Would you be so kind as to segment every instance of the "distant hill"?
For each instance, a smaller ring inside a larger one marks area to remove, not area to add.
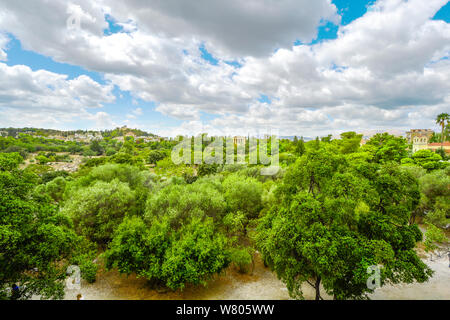
[[[4,133],[3,136],[7,136],[16,137],[19,133],[28,134],[35,136],[40,136],[44,137],[53,136],[58,136],[67,137],[76,134],[87,134],[100,133],[104,137],[112,137],[123,136],[128,133],[131,132],[138,136],[146,136],[157,137],[157,135],[138,129],[126,128],[128,127],[117,128],[113,130],[102,130],[98,131],[94,130],[75,130],[67,131],[51,129],[35,128],[26,127],[24,128],[13,128],[0,128],[0,132]]]

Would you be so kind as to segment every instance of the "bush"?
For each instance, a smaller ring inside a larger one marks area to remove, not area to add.
[[[238,268],[239,272],[244,273],[249,273],[253,264],[253,258],[251,252],[249,248],[234,248],[230,250],[230,259],[233,264]]]
[[[89,148],[85,148],[83,151],[83,156],[88,157],[92,157],[97,155],[98,154]]]
[[[445,163],[441,162],[442,158],[439,154],[435,153],[430,150],[418,150],[412,157],[415,163],[420,166],[429,171],[438,169],[442,169],[445,168]]]
[[[217,221],[221,221],[225,213],[226,207],[223,196],[212,182],[199,180],[190,185],[169,185],[150,197],[147,204],[146,217],[150,219],[157,217],[161,217],[165,215],[170,215],[172,225],[176,227],[180,226],[193,216],[202,217],[206,216],[211,217]]]
[[[107,162],[107,158],[105,157],[100,157],[102,158],[97,158],[87,159],[83,165],[82,168],[92,168],[98,166],[103,165]],[[84,158],[83,160],[85,160]]]
[[[67,178],[69,175],[69,173],[65,171],[50,171],[52,172],[47,172],[43,174],[41,178],[43,183],[47,183],[55,179],[55,178],[60,177]]]
[[[125,219],[116,232],[114,238],[105,254],[108,269],[117,268],[119,272],[128,274],[135,272],[140,276],[164,285],[173,290],[185,288],[186,284],[205,285],[208,279],[228,266],[229,258],[226,248],[226,240],[224,236],[216,233],[212,219],[203,220],[194,218],[178,229],[173,229],[170,225],[169,217],[165,216],[155,220],[151,224],[147,224],[140,218]]]
[[[436,244],[434,243],[444,243],[448,241],[448,240],[443,231],[443,230],[431,224],[428,224],[427,230],[425,234],[425,249],[427,252],[436,250],[438,248]]]
[[[10,171],[17,168],[23,161],[23,159],[20,155],[19,153],[0,153],[0,171]]]
[[[51,197],[54,201],[58,202],[62,200],[63,199],[63,195],[65,191],[67,181],[62,177],[60,176],[42,186],[44,188],[40,191],[43,191]]]
[[[223,183],[224,195],[229,211],[235,212],[242,211],[250,219],[257,217],[262,208],[262,184],[254,178],[243,178],[238,175],[231,175],[225,179]]]
[[[116,154],[117,153],[115,149],[111,148],[108,148],[106,152],[106,156],[112,156]]]
[[[157,164],[157,162],[162,160],[166,157],[165,153],[162,152],[157,150],[153,150],[152,152],[151,150],[148,159],[148,163],[151,164]]]
[[[48,164],[46,163],[51,162],[50,159],[42,155],[40,155],[36,157],[36,159],[38,162],[38,163],[42,165],[43,164]]]
[[[205,176],[212,175],[216,173],[217,173],[218,167],[218,165],[216,164],[201,164],[198,169],[198,176],[202,177]]]
[[[75,247],[75,252],[73,256],[69,261],[71,265],[75,265],[79,266],[81,273],[81,277],[88,282],[91,283],[95,282],[98,269],[98,265],[92,261],[96,258],[96,248],[95,244],[89,241],[83,237],[79,237]]]
[[[96,278],[98,270],[98,265],[94,263],[90,260],[85,260],[87,261],[84,261],[79,265],[81,273],[82,278],[86,280],[87,282],[92,283],[96,281]]]
[[[446,212],[443,210],[438,209],[428,213],[425,217],[425,221],[428,223],[432,224],[440,228],[446,228],[449,224],[450,226],[450,220],[446,216]]]
[[[11,145],[13,146],[10,146],[3,151],[5,153],[19,153],[23,159],[26,159],[28,154],[28,151],[25,149],[21,147],[15,145]]]
[[[78,233],[83,235],[97,243],[104,244],[110,241],[113,233],[125,216],[132,212],[135,204],[134,192],[130,190],[128,184],[121,182],[117,179],[110,182],[97,181],[91,186],[79,189],[75,192],[71,193],[70,198],[62,209],[62,213],[72,218]]]

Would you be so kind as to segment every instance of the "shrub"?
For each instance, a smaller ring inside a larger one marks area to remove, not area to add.
[[[0,153],[0,171],[10,171],[17,168],[23,161],[23,159],[20,155],[19,153]]]
[[[238,268],[239,272],[244,273],[249,273],[253,264],[253,259],[250,248],[234,248],[230,250],[230,259],[233,264]]]
[[[224,195],[229,211],[235,212],[242,211],[249,219],[256,218],[262,208],[262,184],[254,178],[243,178],[240,176],[235,174],[226,178],[223,183]]]
[[[228,266],[229,258],[226,248],[226,240],[224,236],[216,233],[212,219],[204,219],[194,218],[178,229],[173,229],[170,225],[169,217],[165,216],[155,220],[150,224],[146,224],[142,219],[135,217],[124,220],[115,233],[114,238],[105,254],[108,269],[117,267],[119,272],[128,274],[135,272],[146,279],[160,283],[173,290],[185,288],[186,284],[205,285],[208,279]]]
[[[91,186],[77,190],[77,192],[72,193],[70,198],[62,209],[63,213],[72,218],[78,233],[87,237],[91,240],[101,244],[109,242],[115,229],[122,221],[124,217],[130,213],[133,209],[135,202],[134,192],[130,190],[128,184],[123,183],[116,179],[110,182],[97,181]]]

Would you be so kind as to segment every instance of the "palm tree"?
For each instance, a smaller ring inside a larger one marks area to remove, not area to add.
[[[436,119],[436,124],[438,124],[440,125],[442,129],[441,136],[441,149],[443,149],[444,139],[445,139],[444,135],[445,123],[450,121],[450,115],[446,113],[442,113],[438,115]]]

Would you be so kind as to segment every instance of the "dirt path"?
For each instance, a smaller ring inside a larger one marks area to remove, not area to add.
[[[392,286],[388,286],[377,289],[370,297],[374,300],[389,300],[393,299],[404,300],[450,300],[450,273],[449,260],[447,256],[443,255],[440,259],[433,258],[433,261],[423,259],[424,261],[429,267],[435,271],[434,275],[428,282],[421,284],[417,283],[413,284],[405,284]]]
[[[209,282],[207,287],[191,287],[187,288],[182,292],[159,292],[148,287],[146,279],[138,279],[134,276],[127,277],[121,275],[114,271],[102,273],[94,284],[90,284],[82,283],[82,289],[78,291],[67,291],[65,299],[71,300],[76,299],[76,294],[81,293],[86,300],[95,299],[102,300],[107,299],[120,300],[124,299],[145,300],[225,300],[238,299],[249,300],[253,299],[264,300],[287,300],[289,297],[287,290],[281,281],[268,269],[264,267],[259,258],[255,265],[255,269],[252,275],[241,274],[231,268],[221,275],[216,277]]]
[[[148,287],[147,282],[143,279],[137,279],[133,276],[128,277],[119,275],[116,271],[102,273],[95,284],[82,283],[82,289],[78,291],[67,291],[65,299],[74,300],[79,292],[87,300],[122,300],[126,299],[141,300],[249,300],[286,300],[290,299],[285,285],[268,269],[264,267],[259,258],[252,275],[241,274],[231,269],[210,281],[207,287],[188,288],[181,292],[159,292]],[[415,283],[407,285],[387,286],[377,289],[369,298],[376,300],[388,300],[392,299],[405,300],[410,299],[441,300],[450,299],[450,269],[448,263],[448,258],[443,256],[442,258],[434,261],[424,260],[435,272],[434,277],[427,282],[422,284]],[[305,299],[314,299],[314,292],[310,286],[306,285],[303,288]],[[322,293],[325,300],[332,298]]]

